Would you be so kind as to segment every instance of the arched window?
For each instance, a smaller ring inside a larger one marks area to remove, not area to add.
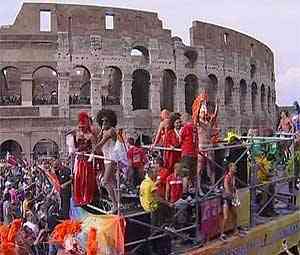
[[[232,106],[233,102],[233,97],[234,83],[231,77],[227,77],[225,80],[225,106]]]
[[[42,66],[37,69],[33,74],[33,84],[32,88],[33,102],[34,105],[50,105],[57,104],[58,102],[58,85],[57,74],[56,70],[46,66]]]
[[[196,62],[198,57],[198,53],[195,49],[189,48],[186,51],[185,49],[184,55],[187,59],[187,63],[184,65],[189,68],[193,68]]]
[[[33,159],[37,159],[45,157],[58,157],[59,155],[59,148],[57,144],[53,141],[48,139],[42,139],[34,145],[33,150]]]
[[[0,145],[0,159],[3,158],[5,158],[8,152],[9,153],[17,157],[20,157],[23,150],[20,144],[14,140],[8,140],[4,142]]]
[[[173,112],[174,108],[174,89],[176,85],[176,77],[175,73],[171,70],[164,70],[163,73],[163,77],[161,95],[160,99],[161,101],[161,110],[166,109],[170,111],[171,112]]]
[[[271,110],[271,90],[269,86],[268,88],[267,103],[268,111],[270,114]]]
[[[131,51],[130,54],[132,58],[132,61],[137,64],[142,65],[146,65],[150,63],[150,57],[149,52],[147,48],[143,46],[134,46]]]
[[[191,114],[192,112],[192,105],[197,95],[199,86],[198,82],[198,78],[194,75],[192,74],[190,74],[186,76],[184,80],[185,82],[185,102],[186,112]]]
[[[211,75],[208,75],[209,80],[208,81],[208,88],[207,86],[206,90],[208,94],[208,110],[211,112],[213,112],[216,104],[216,99],[218,92],[218,82],[217,77],[213,74],[209,74]]]
[[[150,76],[149,72],[143,69],[138,69],[134,71],[132,76],[133,80],[132,85],[132,92],[131,90],[132,96],[132,102],[133,110],[146,109],[150,108],[149,107],[149,94],[150,80]]]
[[[261,89],[261,107],[262,111],[265,111],[266,95],[265,88],[264,84],[262,84]]]
[[[257,89],[258,91],[257,85],[254,81],[251,86],[251,101],[252,107],[252,111],[254,114],[257,108],[257,96],[258,92]]]
[[[255,64],[251,64],[250,67],[250,77],[252,80],[255,76],[256,72],[256,65]]]
[[[242,114],[246,112],[247,93],[247,85],[245,80],[243,78],[240,82],[240,113]]]
[[[105,87],[107,91],[106,91],[105,95],[102,99],[104,105],[119,105],[120,103],[121,98],[122,78],[122,74],[121,70],[118,67],[112,66],[105,68],[104,74],[105,78]]]
[[[21,103],[21,82],[20,73],[17,68],[13,67],[7,67],[0,70],[0,105],[20,105]]]
[[[77,66],[72,70],[70,79],[69,100],[70,104],[90,104],[91,90],[91,77],[90,73],[88,69],[82,66]]]

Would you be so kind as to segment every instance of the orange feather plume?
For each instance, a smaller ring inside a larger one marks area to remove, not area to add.
[[[65,238],[69,235],[74,235],[78,234],[81,230],[81,222],[73,220],[66,220],[60,224],[57,225],[53,231],[51,235],[51,241],[61,244],[63,244],[65,240]]]
[[[194,123],[196,124],[198,121],[199,112],[201,108],[202,103],[205,103],[203,102],[208,101],[208,95],[205,91],[204,93],[201,93],[194,101],[192,107],[192,118]]]
[[[98,246],[97,237],[97,230],[95,228],[91,228],[88,234],[87,251],[87,255],[97,255]]]

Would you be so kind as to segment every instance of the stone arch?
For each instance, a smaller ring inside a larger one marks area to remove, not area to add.
[[[59,157],[59,147],[55,141],[46,138],[38,141],[33,147],[33,159],[35,160],[41,157]]]
[[[177,79],[175,73],[171,70],[169,69],[165,69],[163,72],[162,83],[162,89],[160,95],[161,106],[161,110],[166,109],[173,113],[174,110],[174,88],[176,88],[176,81]]]
[[[53,67],[49,66],[40,66],[34,71],[32,76],[33,78],[32,92],[33,104],[36,105],[50,105],[57,104],[58,102],[58,85],[57,72]]]
[[[198,53],[195,49],[191,48],[187,48],[184,52],[184,55],[188,61],[185,65],[185,66],[189,68],[193,68],[198,58]]]
[[[104,69],[105,85],[106,91],[102,94],[106,95],[102,98],[103,105],[120,105],[121,97],[122,83],[122,79],[123,75],[121,69],[115,66],[109,66]]]
[[[267,94],[268,92],[267,97],[267,105],[268,111],[270,114],[271,110],[271,91],[270,87],[268,87],[268,91]]]
[[[133,110],[146,109],[150,108],[149,107],[149,97],[150,79],[150,75],[148,71],[144,69],[138,69],[133,72],[132,77],[132,92],[131,90],[132,98],[132,102]]]
[[[21,103],[21,75],[17,67],[11,66],[7,66],[0,70],[0,105],[20,105]]]
[[[242,114],[246,112],[246,107],[247,103],[246,105],[247,99],[247,85],[245,80],[243,78],[240,82],[240,113]]]
[[[140,45],[136,45],[131,48],[130,55],[132,59],[132,62],[139,65],[146,65],[150,63],[150,55],[149,50],[144,46]]]
[[[209,74],[208,77],[208,85],[206,89],[206,90],[208,94],[208,109],[210,112],[214,111],[215,106],[216,104],[216,100],[218,92],[218,81],[217,77],[213,74]]]
[[[251,101],[252,109],[252,113],[256,113],[255,112],[257,108],[257,98],[258,90],[257,85],[254,81],[251,86]]]
[[[191,114],[192,112],[192,105],[197,95],[199,87],[199,82],[197,76],[193,74],[188,74],[185,78],[184,80],[185,84],[185,106],[186,112]]]
[[[234,87],[234,83],[232,78],[230,77],[226,77],[225,82],[225,107],[228,106],[232,106],[233,104],[233,99]]]
[[[263,83],[261,86],[261,107],[262,111],[265,111],[266,95],[265,86]]]
[[[84,66],[80,65],[76,65],[73,69],[70,75],[69,100],[70,104],[90,104],[91,92],[91,74],[89,70],[89,69]]]
[[[7,140],[3,142],[2,142],[0,146],[0,158],[5,158],[5,157],[7,153],[8,152],[13,155],[17,157],[21,157],[23,150],[22,146],[17,141],[13,140]]]

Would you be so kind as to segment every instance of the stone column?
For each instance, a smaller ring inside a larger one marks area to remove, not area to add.
[[[132,88],[132,84],[133,80],[132,79],[132,75],[129,73],[125,73],[122,82],[122,96],[121,103],[123,108],[123,112],[124,116],[130,116],[132,112],[133,109],[132,104],[132,93],[131,95]]]
[[[174,110],[177,112],[181,113],[185,113],[186,112],[185,103],[185,86],[184,77],[178,77],[177,79],[175,91],[175,97],[174,104],[175,102]]]
[[[98,111],[102,109],[102,94],[101,90],[102,86],[102,79],[100,74],[93,74],[91,80],[91,113],[94,118],[96,116]]]
[[[152,116],[154,117],[158,117],[160,113],[161,108],[160,101],[160,92],[161,76],[157,74],[153,75],[152,74],[152,78],[150,82],[150,108],[152,112]]]
[[[221,129],[221,133],[222,135],[225,134],[227,126],[226,125],[226,119],[225,100],[225,77],[223,76],[219,76],[218,79],[218,90],[216,99],[217,98],[219,102],[218,108],[219,106],[218,120],[219,126]]]
[[[59,116],[62,118],[69,118],[70,114],[69,99],[69,83],[70,79],[69,74],[68,72],[62,72],[64,73],[59,73],[58,82],[58,98],[59,112]]]
[[[33,80],[31,72],[30,74],[23,74],[21,77],[21,90],[22,106],[32,106],[32,84]]]

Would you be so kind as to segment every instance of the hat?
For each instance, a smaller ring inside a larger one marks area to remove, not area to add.
[[[87,127],[90,126],[90,119],[88,113],[84,112],[80,112],[78,116],[78,125],[81,126]]]

